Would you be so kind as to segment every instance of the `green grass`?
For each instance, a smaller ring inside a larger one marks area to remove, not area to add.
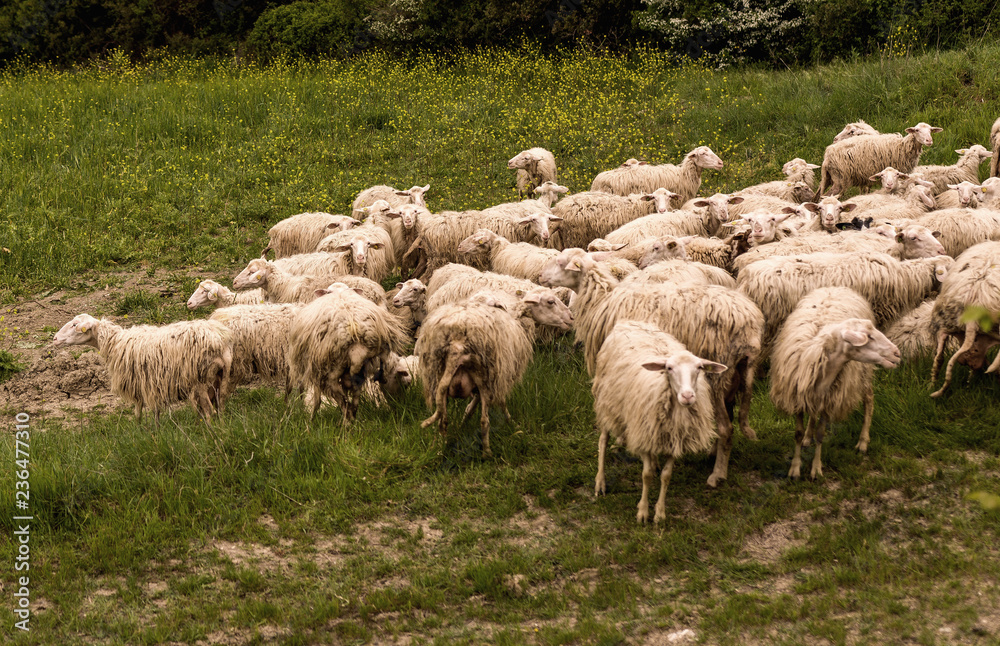
[[[959,369],[952,389],[940,401],[928,398],[926,359],[876,376],[876,410],[868,456],[854,450],[861,412],[836,427],[824,444],[824,481],[788,481],[794,425],[768,401],[766,379],[757,383],[751,417],[758,441],[735,440],[728,481],[714,491],[704,485],[713,464],[706,455],[687,456],[677,464],[667,497],[667,523],[660,527],[635,524],[642,466],[616,450],[608,457],[608,495],[594,499],[596,438],[589,382],[579,353],[568,337],[539,351],[510,402],[514,425],[493,414],[492,459],[482,460],[474,420],[442,437],[418,424],[429,414],[415,389],[379,409],[364,402],[353,428],[342,428],[337,411],[325,408],[311,426],[298,400],[285,407],[279,394],[268,388],[239,390],[210,430],[186,407],[138,425],[129,411],[32,418],[30,445],[32,631],[10,641],[28,644],[209,642],[268,643],[664,643],[669,632],[691,627],[704,644],[991,644],[1000,639],[999,512],[970,494],[1000,494],[1000,382]],[[303,210],[345,211],[355,193],[372,183],[430,184],[432,208],[483,206],[515,197],[506,160],[521,149],[540,144],[556,152],[562,182],[582,191],[595,173],[632,156],[673,162],[694,145],[709,144],[727,161],[724,172],[706,174],[704,192],[777,176],[781,163],[797,155],[818,163],[825,143],[847,122],[861,117],[883,130],[897,130],[921,120],[945,127],[924,157],[930,163],[954,160],[953,149],[984,140],[1000,108],[999,47],[982,47],[915,58],[882,58],[795,72],[709,71],[646,51],[627,58],[588,53],[487,52],[398,62],[375,55],[352,61],[246,70],[167,58],[140,68],[67,73],[42,70],[1,76],[0,207],[0,287],[8,299],[96,278],[116,287],[104,310],[132,321],[160,323],[190,316],[183,303],[196,281],[176,278],[172,296],[117,287],[113,269],[198,267],[203,276],[230,276],[262,247],[264,231],[278,219]],[[14,563],[13,514],[0,517],[0,562]],[[0,508],[15,509],[14,469],[0,469]],[[0,463],[14,463],[13,434],[0,444]]]

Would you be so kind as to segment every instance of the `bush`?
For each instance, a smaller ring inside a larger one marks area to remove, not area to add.
[[[353,51],[363,28],[362,19],[367,8],[365,4],[348,0],[329,0],[317,1],[301,0],[290,4],[271,8],[261,14],[249,35],[247,42],[249,52],[264,61],[282,56],[293,57],[341,56]]]

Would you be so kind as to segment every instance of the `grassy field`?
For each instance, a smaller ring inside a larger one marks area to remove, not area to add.
[[[14,630],[14,512],[0,517],[4,636],[17,644],[322,643],[668,644],[683,629],[707,644],[1000,644],[1000,513],[975,501],[977,493],[1000,493],[1000,382],[961,370],[948,396],[928,398],[928,360],[877,373],[875,418],[867,457],[854,451],[861,413],[840,424],[824,446],[824,480],[793,482],[786,477],[793,446],[792,422],[770,406],[766,379],[758,382],[750,419],[760,439],[736,438],[728,481],[715,491],[705,485],[712,463],[706,455],[686,458],[674,469],[663,527],[635,524],[642,465],[620,452],[608,459],[608,495],[595,500],[596,443],[589,383],[580,353],[568,338],[541,349],[509,405],[515,424],[493,415],[492,459],[482,460],[472,422],[445,438],[418,426],[428,412],[416,390],[385,406],[362,405],[357,425],[344,430],[334,409],[325,409],[310,428],[298,402],[287,408],[271,388],[240,390],[211,430],[184,407],[154,426],[106,408],[31,418],[31,632]],[[57,289],[68,298],[111,286],[91,311],[138,323],[191,317],[182,304],[200,276],[227,280],[265,245],[264,233],[276,220],[304,210],[346,211],[355,193],[372,184],[429,184],[432,209],[480,207],[516,197],[506,160],[526,147],[543,146],[556,153],[562,184],[584,191],[593,175],[630,157],[675,162],[692,147],[707,143],[727,162],[724,171],[706,174],[703,194],[778,177],[781,164],[796,155],[818,164],[825,145],[846,122],[862,118],[886,132],[922,121],[944,128],[923,160],[950,164],[954,149],[985,141],[1000,108],[1000,47],[982,46],[950,53],[878,58],[796,72],[714,71],[648,51],[625,57],[576,52],[543,57],[531,48],[399,61],[373,55],[354,60],[252,69],[165,57],[137,67],[114,57],[88,71],[15,70],[0,79],[0,297],[9,311],[37,303]],[[0,444],[0,509],[15,510],[15,408],[2,408],[10,432]],[[40,345],[55,330],[40,323],[2,337]],[[134,275],[161,276],[167,291],[125,288]],[[15,344],[0,355],[0,372],[17,368]]]

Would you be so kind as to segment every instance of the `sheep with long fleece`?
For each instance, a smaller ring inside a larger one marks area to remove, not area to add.
[[[297,275],[314,275],[318,274],[333,275],[349,274],[349,259],[342,253],[313,252],[292,255],[274,260],[274,265],[288,274]]]
[[[682,260],[687,258],[684,244],[695,238],[695,236],[678,237],[667,235],[658,237],[648,238],[635,244],[613,244],[602,238],[593,239],[587,246],[587,251],[592,253],[594,258],[601,261],[607,261],[613,259],[623,259],[639,266],[648,255],[650,259],[645,264],[651,264],[656,261],[677,258]]]
[[[409,308],[411,312],[411,318],[415,327],[419,327],[422,323],[426,315],[426,287],[423,282],[418,279],[410,279],[403,283],[397,283],[396,288],[397,290],[392,299],[393,306],[398,309],[404,308]]]
[[[656,238],[650,238],[635,245],[634,250],[641,253],[636,263],[640,269],[664,260],[677,259],[688,260],[711,266],[730,272],[732,259],[736,254],[734,247],[735,241],[734,237],[724,240],[717,238],[707,238],[699,236],[686,236],[678,237],[667,235]],[[614,252],[629,260],[633,255],[622,253],[633,248],[633,245],[627,245],[620,251]],[[595,251],[592,244],[587,250]]]
[[[956,258],[967,249],[981,242],[1000,238],[1000,211],[982,206],[976,209],[951,209],[934,211],[916,219],[903,219],[890,221],[898,227],[914,224],[919,224],[929,229],[940,233],[938,239],[945,249],[947,254]]]
[[[660,491],[655,507],[654,523],[665,521],[665,497],[675,460],[686,453],[700,452],[709,449],[716,435],[712,427],[713,416],[711,388],[704,374],[718,374],[728,369],[725,365],[699,358],[690,352],[675,338],[650,323],[635,321],[621,321],[615,325],[598,354],[592,389],[597,426],[600,431],[595,496],[606,492],[604,461],[609,434],[621,440],[627,450],[643,460],[643,485],[636,520],[643,524],[649,517],[648,493],[655,479],[654,466],[658,456],[663,455],[667,459],[660,474]]]
[[[363,213],[363,208],[373,205],[379,200],[385,200],[390,206],[395,207],[405,204],[415,204],[427,208],[424,195],[430,188],[430,184],[423,186],[415,186],[405,190],[400,190],[388,185],[376,185],[361,191],[352,203],[352,213]]]
[[[398,219],[398,225],[393,225],[388,228],[390,234],[393,238],[393,244],[396,254],[396,264],[400,267],[401,275],[406,278],[414,268],[415,262],[414,256],[407,253],[416,240],[418,233],[417,221],[421,218],[431,214],[425,207],[413,204],[406,204],[385,212],[384,217],[392,219]]]
[[[646,215],[623,225],[603,236],[607,242],[617,245],[636,245],[649,238],[659,237],[670,235],[677,237],[692,236],[710,236],[709,230],[718,230],[718,222],[711,218],[711,212],[707,209],[701,214],[689,211],[678,211]]]
[[[677,195],[663,188],[646,193],[640,193],[623,196],[594,191],[578,193],[567,197],[556,204],[552,210],[554,215],[563,219],[556,233],[554,244],[561,249],[571,247],[585,247],[591,240],[601,237],[627,223],[652,213],[664,213],[672,209],[671,200]]]
[[[572,304],[577,341],[583,343],[588,373],[594,374],[598,351],[617,321],[631,319],[648,321],[674,336],[696,355],[732,367],[727,377],[711,378],[714,412],[720,439],[716,447],[716,463],[707,483],[713,487],[727,477],[729,456],[732,445],[732,405],[739,398],[739,429],[749,438],[757,437],[749,424],[749,411],[754,373],[760,352],[764,318],[759,308],[747,297],[734,290],[714,285],[680,286],[668,283],[650,283],[620,284],[602,264],[580,249],[567,249],[542,271],[541,282],[548,285],[568,287],[578,293]]]
[[[133,406],[137,420],[141,420],[144,408],[153,409],[156,422],[162,409],[175,402],[187,400],[209,424],[213,411],[221,411],[228,391],[233,354],[230,331],[220,322],[206,320],[182,321],[163,326],[142,325],[124,328],[106,319],[98,319],[88,314],[78,314],[54,335],[53,346],[70,345],[88,345],[98,349],[108,373],[112,391]]]
[[[390,352],[399,353],[407,342],[407,336],[398,320],[385,309],[360,296],[345,285],[336,283],[321,291],[322,295],[300,309],[289,323],[287,355],[289,377],[286,394],[294,387],[306,392],[305,403],[312,420],[321,403],[320,395],[330,396],[342,411],[344,424],[349,424],[355,418],[362,388],[377,361],[388,366]]]
[[[749,227],[749,239],[751,246],[757,246],[782,240],[787,237],[795,235],[797,231],[794,227],[781,225],[792,216],[792,213],[773,213],[761,211],[744,214],[739,222],[745,222]]]
[[[847,124],[833,139],[834,143],[853,137],[860,135],[876,135],[880,134],[877,130],[862,120]]]
[[[545,245],[550,241],[552,231],[556,229],[562,221],[561,217],[555,215],[547,204],[537,199],[528,199],[518,202],[503,203],[486,208],[481,211],[479,217],[483,219],[483,228],[491,228],[490,221],[496,218],[508,219],[519,225],[528,225],[528,229],[516,241],[526,241],[534,239],[539,244]]]
[[[560,185],[553,181],[546,181],[534,189],[533,193],[537,195],[537,200],[546,206],[550,208],[557,202],[561,195],[568,193],[568,187]]]
[[[191,310],[210,304],[214,307],[225,307],[234,305],[253,304],[263,303],[265,296],[262,289],[249,290],[238,293],[233,291],[213,280],[207,279],[201,281],[186,303],[187,308]]]
[[[803,204],[806,209],[814,214],[814,218],[800,229],[804,232],[811,231],[824,231],[831,233],[837,231],[836,225],[844,220],[843,214],[850,213],[856,209],[858,205],[841,202],[837,196],[828,196],[817,202],[811,202]]]
[[[776,180],[741,188],[736,195],[756,195],[772,197],[796,204],[811,200],[815,194],[815,187],[803,181]]]
[[[360,276],[320,274],[310,275],[297,275],[289,273],[281,268],[276,261],[269,261],[259,258],[250,261],[245,269],[233,280],[234,288],[241,289],[258,287],[262,289],[268,301],[277,303],[308,302],[315,298],[315,290],[324,288],[336,279],[348,283],[350,287],[364,290],[365,298],[384,305],[385,299],[384,290],[375,282]]]
[[[806,436],[816,441],[811,473],[813,479],[822,476],[821,448],[826,429],[830,424],[843,420],[864,401],[864,419],[857,448],[866,453],[870,439],[869,432],[874,406],[873,363],[888,369],[897,367],[901,359],[899,349],[872,323],[873,311],[863,296],[844,286],[815,289],[803,297],[784,323],[775,343],[771,363],[771,399],[777,408],[796,418],[795,450],[788,476],[794,478],[800,477],[801,449]],[[810,418],[806,428],[805,415]]]
[[[985,161],[993,157],[993,153],[978,143],[968,148],[955,150],[960,156],[956,163],[951,165],[919,165],[914,168],[912,172],[919,174],[921,178],[934,184],[934,190],[935,194],[948,190],[948,184],[956,184],[962,181],[967,181],[973,183],[979,183],[979,166]]]
[[[921,122],[906,129],[907,134],[903,136],[896,134],[858,135],[832,144],[826,148],[822,165],[821,178],[818,196],[829,194],[838,195],[850,187],[868,188],[872,184],[871,176],[889,166],[908,174],[917,164],[924,146],[933,145],[932,133],[940,132],[943,128],[933,127],[926,123]]]
[[[948,190],[941,193],[934,197],[938,210],[954,208],[979,208],[983,196],[981,184],[963,181],[956,184],[948,184]]]
[[[709,236],[717,235],[722,225],[731,221],[734,217],[734,212],[730,212],[730,205],[738,205],[744,202],[745,198],[741,195],[717,193],[707,198],[696,197],[684,203],[680,210],[695,213],[704,224],[704,235]]]
[[[1000,177],[1000,117],[994,123],[991,129],[990,138],[990,142],[993,154],[991,160],[990,173],[990,177]]]
[[[736,281],[729,273],[722,269],[696,262],[679,259],[670,259],[652,263],[622,279],[620,284],[628,285],[646,282],[658,283],[669,282],[686,285],[693,284],[712,284],[735,289]]]
[[[937,203],[931,189],[919,184],[910,184],[901,195],[891,195],[875,193],[855,196],[843,203],[845,207],[849,205],[855,205],[851,215],[866,218],[870,217],[877,221],[904,218],[918,218],[928,213],[937,207]]]
[[[788,182],[805,182],[810,188],[815,189],[816,184],[815,171],[821,168],[819,165],[812,164],[807,162],[801,158],[794,158],[783,165],[782,170]]]
[[[396,255],[391,236],[388,231],[374,224],[367,223],[362,226],[328,236],[319,243],[316,252],[345,253],[351,274],[365,277],[379,283],[388,276],[396,265]]]
[[[514,243],[488,229],[481,229],[464,240],[458,246],[458,254],[461,259],[470,258],[480,259],[472,266],[484,266],[489,271],[508,275],[527,280],[536,281],[542,268],[547,261],[559,254],[559,250],[542,248],[526,242]]]
[[[806,255],[776,256],[753,263],[740,271],[737,282],[739,291],[751,298],[764,311],[767,333],[766,346],[801,298],[814,289],[821,287],[845,287],[853,289],[867,298],[874,311],[876,325],[882,330],[928,297],[946,274],[954,260],[945,256],[904,261],[898,261],[885,253],[814,253]]]
[[[943,386],[930,395],[936,398],[944,393],[951,381],[954,364],[964,357],[978,344],[982,358],[988,348],[1000,342],[1000,330],[995,326],[989,331],[981,330],[979,320],[963,322],[962,318],[969,307],[982,308],[991,313],[1000,312],[1000,242],[988,241],[971,247],[956,258],[954,266],[942,283],[941,290],[932,309],[930,326],[936,342],[935,353],[930,382],[936,381],[948,337],[955,337],[961,340],[961,345],[948,361]],[[999,364],[995,361],[990,370],[995,370]]]
[[[236,305],[215,310],[209,319],[222,323],[230,330],[233,350],[230,384],[233,387],[251,382],[255,377],[278,382],[284,387],[288,377],[288,367],[286,357],[286,349],[289,324],[292,318],[302,307],[297,303],[264,303],[262,304]]]
[[[448,422],[448,398],[471,399],[466,411],[466,419],[471,414],[478,398],[481,406],[480,427],[483,456],[491,455],[489,436],[490,429],[489,407],[499,404],[509,421],[510,415],[506,408],[506,400],[513,388],[521,379],[533,356],[532,343],[522,326],[504,309],[482,303],[446,304],[428,315],[423,324],[414,349],[420,365],[420,375],[427,406],[435,412],[421,424],[424,428],[436,423],[442,435],[446,435]]]
[[[520,199],[530,196],[535,189],[546,182],[557,183],[557,170],[554,155],[544,148],[535,147],[520,152],[508,161],[508,168],[516,171],[516,183]]]
[[[641,164],[605,171],[597,175],[593,181],[590,190],[623,195],[650,193],[659,188],[664,188],[679,195],[679,202],[683,203],[697,195],[702,179],[702,173],[704,169],[718,170],[723,168],[723,161],[707,146],[699,146],[688,153],[680,165],[666,164],[657,165]]]
[[[934,305],[934,299],[929,299],[898,319],[885,333],[887,338],[899,349],[902,359],[911,360],[921,356],[929,356],[935,351],[936,341],[930,327],[931,315]]]
[[[505,309],[523,328],[532,342],[537,340],[546,341],[545,337],[565,332],[571,328],[573,323],[572,312],[555,289],[536,286],[532,291],[513,295],[507,292],[489,289],[478,290],[458,303],[484,303]]]
[[[264,256],[272,249],[275,253],[275,258],[281,258],[296,254],[313,252],[321,239],[332,232],[349,229],[360,224],[359,220],[349,216],[318,212],[308,212],[286,218],[270,228],[268,232],[269,242],[260,255]]]
[[[782,213],[787,208],[793,207],[800,203],[768,195],[751,193],[741,191],[733,195],[744,198],[742,200],[732,205],[729,209],[730,219],[734,219],[742,216],[748,213],[759,212]]]

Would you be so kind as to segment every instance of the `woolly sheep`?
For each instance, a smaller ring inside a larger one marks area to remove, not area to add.
[[[627,450],[643,460],[643,486],[637,514],[638,523],[648,521],[648,492],[655,479],[654,464],[659,455],[667,456],[660,477],[660,491],[655,507],[654,523],[665,520],[665,497],[675,460],[684,454],[708,450],[716,436],[712,427],[713,413],[710,386],[703,374],[718,374],[728,369],[725,365],[702,359],[691,353],[675,338],[651,324],[637,321],[621,321],[615,325],[598,354],[592,389],[597,426],[601,433],[598,446],[598,469],[595,481],[595,496],[606,492],[604,458],[609,434],[621,440]]]
[[[245,269],[233,279],[233,286],[238,290],[248,288],[261,288],[269,301],[281,303],[294,302],[307,302],[315,298],[314,292],[329,285],[333,277],[327,274],[315,275],[293,275],[276,266],[274,262],[259,258],[250,261]]]
[[[749,238],[751,246],[756,246],[773,242],[777,240],[781,240],[790,235],[794,235],[795,229],[780,226],[791,217],[791,213],[754,212],[742,215],[742,221],[749,225]]]
[[[276,259],[296,254],[312,252],[323,237],[337,230],[346,230],[361,223],[350,216],[332,214],[321,212],[308,212],[286,218],[270,228],[268,232],[269,242],[260,255],[265,256],[269,250],[274,250]]]
[[[980,205],[982,196],[982,186],[965,180],[956,184],[948,184],[948,190],[941,193],[935,197],[935,201],[939,210],[953,208],[976,208]]]
[[[922,165],[914,167],[913,172],[918,174],[925,180],[934,183],[934,193],[941,193],[948,189],[948,184],[956,184],[962,181],[967,181],[973,183],[979,183],[979,167],[981,163],[993,157],[993,153],[977,143],[966,149],[957,149],[956,152],[961,156],[954,165]]]
[[[990,137],[990,141],[993,155],[991,159],[990,177],[1000,177],[1000,117],[994,123],[991,129]]]
[[[645,283],[621,284],[608,272],[607,268],[580,249],[567,249],[542,271],[541,282],[548,285],[568,287],[578,293],[572,304],[577,341],[583,343],[585,360],[589,374],[595,374],[597,353],[617,321],[631,319],[648,321],[674,336],[696,355],[731,367],[732,371],[726,378],[712,378],[713,407],[720,439],[716,447],[716,464],[707,484],[714,487],[727,476],[732,437],[731,405],[738,398],[740,403],[739,422],[741,432],[753,439],[755,434],[749,423],[749,410],[754,372],[760,351],[764,322],[760,309],[748,298],[734,290],[714,285],[681,286],[665,283]]]
[[[943,130],[920,121],[916,126],[906,128],[907,136],[901,136],[896,134],[858,135],[832,144],[826,148],[822,165],[821,180],[818,195],[832,194],[837,196],[850,187],[855,186],[866,189],[870,186],[872,176],[889,165],[905,173],[910,172],[917,165],[923,147],[933,145],[932,134]]]
[[[851,211],[853,216],[871,217],[877,221],[892,218],[918,218],[935,208],[937,203],[930,189],[918,184],[914,184],[909,186],[901,196],[881,194],[876,193],[856,196],[846,201],[844,205],[853,204],[856,208]]]
[[[492,206],[482,210],[479,217],[483,219],[483,228],[491,228],[489,223],[492,218],[508,218],[518,226],[528,225],[528,229],[516,241],[527,241],[536,237],[540,244],[546,244],[550,239],[552,230],[558,227],[562,218],[553,214],[547,203],[535,198],[518,202],[512,202]]]
[[[594,239],[587,247],[588,252],[592,252],[593,257],[598,260],[609,260],[613,258],[620,258],[633,263],[641,267],[658,261],[676,258],[681,259],[687,259],[685,248],[685,243],[693,240],[695,236],[678,237],[667,235],[656,237],[651,237],[634,244],[613,244],[602,238]]]
[[[504,309],[480,303],[446,305],[429,314],[422,325],[414,350],[420,364],[420,373],[426,404],[434,413],[420,424],[425,428],[437,422],[441,435],[447,434],[448,415],[447,408],[448,398],[471,398],[466,410],[466,420],[471,414],[478,398],[481,406],[480,427],[483,456],[490,455],[489,433],[490,429],[489,407],[498,404],[510,421],[510,415],[506,408],[506,400],[513,388],[521,379],[533,355],[531,341],[520,324]]]
[[[848,138],[860,135],[876,135],[881,134],[871,126],[862,120],[847,124],[840,133],[833,138],[834,143],[841,141]]]
[[[919,224],[940,233],[938,239],[945,249],[947,254],[956,258],[968,248],[980,242],[1000,237],[1000,211],[980,206],[976,209],[951,209],[935,211],[917,219],[905,219],[892,222],[898,226],[910,224]]]
[[[559,334],[568,330],[572,327],[573,320],[571,311],[561,298],[559,293],[553,289],[535,286],[529,293],[520,292],[516,295],[501,291],[489,289],[478,290],[465,299],[465,303],[484,303],[494,307],[500,307],[507,311],[523,328],[532,342],[538,339],[540,334],[547,337],[549,329]]]
[[[333,254],[324,252],[320,253],[319,252],[296,254],[272,261],[276,267],[289,274],[296,275],[315,275],[319,274],[332,275],[340,275],[349,274],[349,261],[344,253]]]
[[[968,308],[975,307],[982,308],[991,313],[1000,312],[1000,242],[988,241],[971,247],[955,259],[954,266],[942,283],[940,292],[932,309],[930,329],[937,342],[931,376],[931,383],[936,380],[946,343],[949,337],[961,338],[961,346],[952,356],[947,365],[944,384],[930,396],[937,398],[944,393],[951,381],[954,364],[966,355],[979,340],[982,357],[988,347],[1000,342],[1000,331],[995,327],[989,331],[981,330],[979,320],[963,322],[962,318]],[[999,364],[995,361],[990,370]]]
[[[819,165],[811,164],[800,158],[794,158],[783,165],[782,170],[788,182],[805,182],[811,189],[815,189],[816,183],[814,171],[821,168]]]
[[[729,210],[732,219],[743,216],[748,213],[759,212],[782,213],[784,209],[796,206],[799,202],[794,202],[769,195],[741,192],[734,195],[744,198],[739,202],[734,204]]]
[[[193,310],[208,304],[215,306],[222,307],[240,304],[258,304],[263,302],[265,297],[262,289],[256,289],[237,293],[220,284],[213,280],[208,279],[201,281],[186,303],[188,309]]]
[[[396,265],[396,256],[391,236],[387,230],[370,223],[328,236],[321,241],[316,248],[316,252],[345,253],[348,262],[349,274],[363,276],[377,282],[384,280]]]
[[[716,235],[722,225],[734,219],[735,211],[730,212],[730,205],[739,205],[747,199],[743,196],[717,193],[707,198],[694,198],[685,202],[680,210],[696,213],[704,224],[704,233],[708,236]]]
[[[980,187],[980,198],[983,206],[995,209],[1000,209],[1000,178],[996,177],[992,177],[983,181]]]
[[[625,197],[596,191],[577,193],[562,200],[553,207],[554,216],[563,218],[556,235],[557,245],[560,249],[570,247],[584,247],[593,239],[602,237],[624,224],[651,213],[663,213],[671,210],[671,199],[677,195],[663,188],[649,192],[633,194]]]
[[[702,216],[690,211],[679,211],[653,214],[642,217],[627,223],[603,236],[607,242],[618,245],[636,245],[649,238],[671,235],[678,237],[689,236],[709,236],[709,229],[718,227],[703,219],[709,213],[707,209]]]
[[[294,386],[307,392],[305,404],[313,419],[321,403],[320,395],[330,396],[342,411],[344,424],[350,424],[356,416],[362,386],[372,371],[376,360],[387,366],[390,352],[399,352],[405,344],[407,337],[398,320],[385,309],[360,296],[346,285],[337,283],[321,291],[317,298],[297,311],[289,324],[287,355],[289,378],[285,393]]]
[[[568,187],[560,185],[553,181],[546,181],[534,189],[533,193],[538,195],[537,200],[546,206],[550,208],[556,203],[561,195],[565,194],[569,191]]]
[[[364,208],[372,205],[379,200],[385,200],[390,206],[395,207],[405,204],[415,204],[426,208],[426,202],[423,195],[430,189],[430,184],[423,186],[415,186],[405,190],[399,190],[387,185],[376,185],[361,191],[352,203],[352,213],[359,213]]]
[[[108,373],[112,391],[134,407],[136,418],[141,421],[143,409],[152,408],[157,423],[161,409],[174,402],[187,400],[209,424],[213,411],[222,410],[228,390],[233,354],[230,332],[222,323],[206,320],[182,321],[159,327],[147,325],[124,328],[106,319],[99,320],[88,314],[79,314],[63,326],[54,336],[53,345],[88,345],[98,349]]]
[[[673,282],[679,284],[714,284],[734,289],[736,285],[735,279],[723,269],[681,259],[668,259],[649,264],[642,269],[629,275],[620,281],[622,285],[628,285],[646,282]]]
[[[544,148],[536,147],[522,151],[508,161],[508,169],[517,169],[516,182],[519,198],[523,199],[527,195],[531,195],[534,189],[546,182],[557,182],[557,170],[554,155]]]
[[[863,401],[865,406],[864,419],[857,448],[865,453],[870,439],[869,432],[874,406],[874,394],[872,382],[873,363],[885,368],[894,368],[900,363],[900,351],[872,323],[873,313],[863,296],[843,286],[815,289],[802,298],[783,325],[775,343],[771,364],[771,399],[777,408],[796,417],[796,446],[788,476],[797,479],[800,475],[802,445],[807,435],[816,441],[811,471],[812,479],[822,476],[821,449],[826,427],[843,420]],[[807,429],[804,422],[807,414],[809,418]]]
[[[638,164],[633,166],[605,171],[597,175],[593,181],[590,190],[616,194],[623,196],[639,193],[650,193],[661,187],[678,194],[681,203],[691,199],[697,194],[701,183],[702,170],[707,169],[719,170],[723,168],[723,161],[707,146],[699,146],[687,154],[679,166],[668,164],[654,165]]]
[[[777,180],[741,188],[737,195],[758,195],[771,197],[793,203],[801,203],[812,199],[815,194],[815,187],[803,181]]]
[[[389,227],[389,232],[393,239],[393,244],[396,254],[396,263],[400,268],[402,277],[406,277],[414,268],[413,256],[408,254],[418,235],[417,223],[420,218],[430,215],[430,211],[423,207],[413,204],[405,204],[384,213],[384,217],[395,220],[399,219],[397,223]]]
[[[810,202],[802,205],[816,216],[805,226],[801,228],[802,231],[825,231],[831,234],[837,230],[836,224],[844,220],[841,214],[853,212],[858,206],[854,204],[840,201],[837,196],[830,196],[822,199],[818,202]]]
[[[426,312],[426,286],[418,279],[410,279],[403,283],[397,283],[396,287],[398,291],[394,296],[392,300],[394,307],[400,308],[406,307],[410,309],[413,322],[416,326],[420,326],[425,318]]]
[[[899,349],[903,359],[910,360],[923,356],[929,356],[934,353],[936,346],[936,341],[930,326],[932,310],[934,306],[934,299],[929,299],[898,319],[885,333],[887,338]],[[957,344],[951,349],[957,349]]]
[[[698,262],[720,268],[732,273],[734,259],[749,249],[748,232],[737,232],[723,239],[716,237],[708,238],[697,236],[684,239],[684,249],[689,260]]]
[[[558,255],[558,250],[541,248],[529,243],[512,243],[505,238],[487,229],[481,229],[464,240],[458,246],[458,254],[461,258],[470,257],[483,259],[473,266],[484,266],[487,270],[537,282],[540,270],[549,259]]]
[[[288,369],[285,355],[289,323],[292,317],[302,306],[297,303],[264,303],[262,304],[238,305],[218,309],[210,316],[210,320],[217,321],[225,325],[231,332],[233,352],[230,385],[235,386],[251,382],[255,376],[268,380],[280,381],[284,387],[288,377]]]

